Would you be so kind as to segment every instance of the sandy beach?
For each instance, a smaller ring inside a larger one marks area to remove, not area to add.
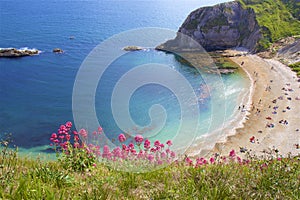
[[[230,150],[234,149],[241,156],[245,155],[245,151],[258,156],[262,156],[267,152],[276,151],[281,155],[286,156],[290,153],[293,155],[298,155],[300,150],[297,146],[300,142],[300,100],[296,100],[300,95],[300,83],[295,73],[286,66],[277,61],[268,59],[264,59],[256,55],[244,55],[230,58],[235,62],[240,65],[242,69],[246,72],[252,82],[252,86],[249,98],[248,105],[240,104],[239,111],[245,113],[242,117],[230,126],[225,128],[223,132],[224,135],[229,135],[224,142],[220,142],[216,144],[210,153],[218,153],[227,155]],[[237,126],[240,121],[244,123]]]

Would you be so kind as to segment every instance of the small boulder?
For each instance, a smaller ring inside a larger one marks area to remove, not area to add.
[[[63,53],[64,51],[63,50],[59,48],[55,48],[54,50],[53,48],[53,53]]]
[[[143,48],[138,46],[127,46],[123,48],[123,50],[128,51],[138,51],[143,50]]]

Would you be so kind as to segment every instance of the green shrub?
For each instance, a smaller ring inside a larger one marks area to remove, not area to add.
[[[300,33],[300,23],[299,19],[295,18],[297,16],[297,12],[299,12],[300,8],[300,4],[296,3],[292,4],[292,1],[284,0],[238,0],[246,8],[251,8],[255,11],[259,25],[263,28],[261,29],[263,37],[259,42],[258,51],[262,51],[269,48],[270,44],[280,39],[288,36],[297,35]]]
[[[290,64],[289,67],[292,68],[299,68],[300,66],[300,62],[296,62],[298,63]]]

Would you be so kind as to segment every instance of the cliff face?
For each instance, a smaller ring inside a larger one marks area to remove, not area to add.
[[[300,39],[297,40],[291,44],[287,45],[284,47],[278,50],[277,57],[281,61],[288,64],[292,64],[298,62],[300,62]]]
[[[219,50],[237,47],[244,47],[254,52],[259,40],[262,36],[260,32],[260,28],[256,20],[254,11],[249,8],[245,10],[239,2],[234,1],[220,4],[212,7],[206,7],[200,8],[192,12],[187,18],[180,28],[178,32],[182,34],[178,34],[176,38],[163,44],[161,49],[167,49],[176,43],[178,45],[185,45],[181,35],[183,34],[189,36],[202,45],[203,48],[207,50]]]

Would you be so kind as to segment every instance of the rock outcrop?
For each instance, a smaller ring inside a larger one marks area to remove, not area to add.
[[[143,50],[143,48],[138,46],[127,46],[122,49],[125,51],[138,51]]]
[[[174,40],[170,40],[163,44],[157,47],[157,49],[166,50],[176,45],[183,46],[187,49],[186,39],[182,39],[182,35],[187,35],[200,44],[205,49],[209,51],[216,50],[220,50],[237,47],[242,47],[247,49],[252,52],[255,51],[259,40],[262,36],[260,32],[260,27],[257,22],[255,12],[249,8],[245,9],[238,1],[219,4],[211,7],[206,7],[200,8],[192,12],[187,18],[179,29],[179,33]]]
[[[63,50],[59,48],[55,48],[54,50],[53,48],[53,53],[63,53],[64,51]]]
[[[292,64],[298,62],[300,62],[300,39],[297,39],[294,43],[287,45],[284,47],[278,50],[276,57],[284,63],[288,64]]]
[[[11,58],[18,57],[31,56],[39,54],[39,51],[36,49],[24,49],[8,48],[2,48],[4,49],[0,49],[0,57],[6,57]]]

